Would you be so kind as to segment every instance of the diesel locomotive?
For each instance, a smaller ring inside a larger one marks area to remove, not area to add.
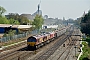
[[[27,39],[27,49],[30,50],[35,50],[41,47],[42,46],[43,46],[54,40],[55,40],[55,38],[59,37],[64,34],[65,34],[65,33],[70,26],[66,26],[68,27],[64,27],[59,30],[57,30],[50,32],[37,35],[31,36]]]

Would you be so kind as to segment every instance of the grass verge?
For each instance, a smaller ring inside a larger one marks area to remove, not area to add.
[[[83,50],[83,54],[80,58],[79,60],[90,60],[90,37],[87,37],[86,40],[85,40],[81,43],[85,46],[81,49]]]

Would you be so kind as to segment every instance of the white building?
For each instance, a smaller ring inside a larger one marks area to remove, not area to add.
[[[53,28],[57,29],[58,27],[58,25],[43,25],[42,28],[44,29],[49,28]]]

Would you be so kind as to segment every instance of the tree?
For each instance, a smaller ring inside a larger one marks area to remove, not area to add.
[[[4,17],[0,17],[0,24],[9,24],[9,21]]]
[[[30,21],[25,17],[20,15],[20,16],[19,20],[20,24],[27,25],[27,23]]]
[[[26,24],[30,21],[25,17],[24,16],[17,14],[19,13],[9,13],[9,15],[7,15],[7,18],[10,19],[15,19],[13,20],[17,21],[22,25],[28,25]]]
[[[1,15],[7,11],[2,7],[0,5],[0,16],[3,16]]]
[[[35,29],[39,29],[38,30],[42,28],[42,24],[44,23],[44,20],[41,15],[36,15],[34,20],[32,24],[35,26]]]
[[[2,16],[4,12],[5,14],[6,10],[2,7],[0,5],[0,24],[9,24],[9,22],[6,18]]]
[[[8,20],[10,24],[16,24],[14,25],[20,24],[18,20],[10,19]]]
[[[80,27],[81,19],[81,17],[80,17],[76,19],[74,24],[78,26],[79,27]]]
[[[90,36],[90,11],[88,11],[87,15],[86,13],[84,17],[82,17],[81,22],[81,31],[86,34],[89,34]]]

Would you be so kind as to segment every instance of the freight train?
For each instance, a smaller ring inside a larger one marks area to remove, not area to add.
[[[66,26],[68,27],[63,27],[62,29],[53,31],[51,32],[41,34],[37,35],[31,36],[27,39],[27,49],[30,50],[35,50],[41,47],[42,46],[43,46],[54,40],[55,40],[55,38],[59,37],[64,34],[66,33],[64,32],[66,32],[69,27],[70,29],[70,26]]]

